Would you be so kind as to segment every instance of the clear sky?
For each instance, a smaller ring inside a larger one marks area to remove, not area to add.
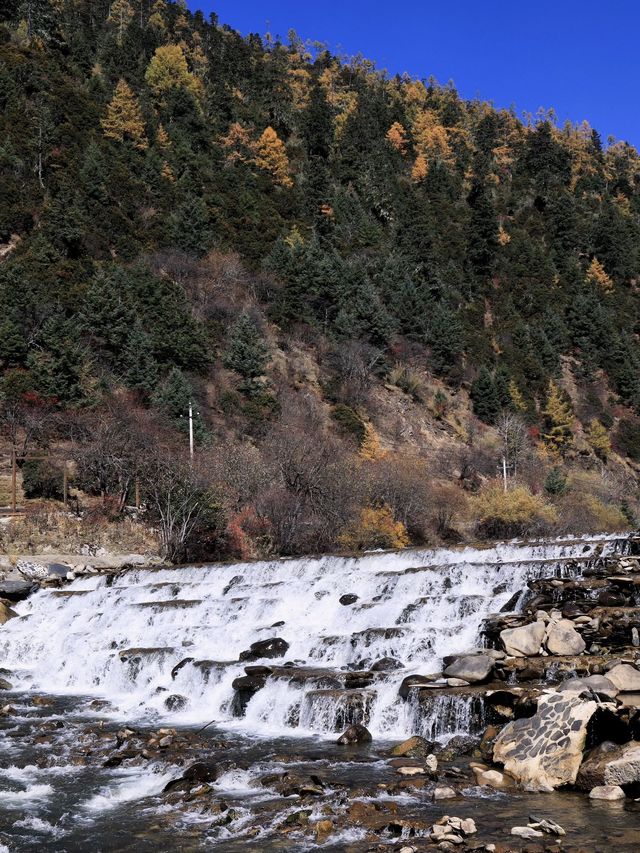
[[[518,113],[536,112],[539,107],[555,107],[559,121],[588,119],[605,141],[610,134],[640,147],[640,0],[461,0],[432,3],[416,0],[272,0],[186,0],[191,8],[216,13],[221,21],[244,33],[268,31],[285,39],[292,27],[301,38],[323,41],[336,53],[363,54],[382,68],[419,77],[435,76],[442,83],[453,80],[463,98],[480,97],[502,107],[514,105]]]

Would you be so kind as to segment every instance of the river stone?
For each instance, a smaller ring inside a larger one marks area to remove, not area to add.
[[[337,743],[340,745],[347,745],[370,742],[372,741],[372,736],[366,727],[361,724],[357,723],[348,727],[342,735],[338,738]]]
[[[595,799],[611,801],[625,799],[625,792],[618,786],[597,786],[590,791],[589,796],[591,799]]]
[[[359,596],[353,593],[349,593],[342,595],[339,599],[339,603],[344,606],[348,606],[358,601]]]
[[[544,833],[532,827],[526,826],[516,826],[511,829],[511,835],[520,837],[528,839],[543,837]]]
[[[581,636],[576,630],[572,622],[566,619],[563,619],[551,625],[548,630],[546,641],[547,650],[554,655],[575,655],[579,654],[585,650],[586,644]]]
[[[562,785],[575,782],[582,759],[589,721],[599,706],[596,701],[586,701],[571,693],[548,693],[540,695],[537,712],[533,717],[517,719],[507,724],[498,735],[494,743],[493,756],[495,762],[501,763],[520,785],[530,791],[551,791]]]
[[[392,748],[391,755],[400,757],[423,758],[431,754],[434,748],[435,744],[426,740],[420,736],[413,736]]]
[[[581,693],[587,691],[592,691],[600,697],[606,699],[615,699],[619,692],[610,679],[601,675],[593,675],[586,677],[580,677],[570,678],[566,680],[559,686],[558,690],[565,692]]]
[[[8,603],[0,601],[0,625],[5,624],[8,620],[12,618],[17,617],[18,614],[10,607]]]
[[[618,745],[611,742],[604,742],[590,752],[581,765],[576,782],[577,786],[584,790],[599,786],[618,786],[640,782],[640,742],[632,741],[622,745]]]
[[[608,671],[606,676],[620,691],[631,692],[640,692],[640,672],[634,666],[627,664],[618,664]]]
[[[33,589],[37,589],[31,581],[25,580],[5,580],[0,583],[0,598],[6,598],[11,601],[16,602],[27,598]]]
[[[545,634],[546,626],[544,622],[540,620],[521,627],[509,629],[505,629],[500,632],[500,636],[507,654],[513,656],[521,657],[534,656],[538,654]]]
[[[449,678],[454,678],[461,679],[470,683],[475,683],[487,680],[493,671],[494,661],[492,657],[488,655],[473,654],[458,657],[445,669],[443,674]]]
[[[454,798],[457,796],[456,790],[448,786],[436,786],[433,793],[434,800],[438,801],[438,800]]]
[[[476,784],[480,786],[484,786],[501,789],[509,786],[504,774],[494,769],[489,769],[487,770],[480,767],[474,767],[473,770],[475,776]]]
[[[0,678],[0,690],[11,690],[13,685],[8,681],[3,678]]]
[[[272,658],[283,657],[290,646],[284,639],[277,637],[255,642],[251,644],[249,649],[240,653],[239,658],[240,661],[255,661],[264,658]]]

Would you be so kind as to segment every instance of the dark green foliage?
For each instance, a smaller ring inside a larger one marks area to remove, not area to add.
[[[622,419],[619,423],[615,438],[615,444],[620,453],[627,456],[637,462],[640,462],[640,422],[630,419]]]
[[[25,497],[29,499],[36,498],[59,500],[63,499],[63,473],[54,463],[47,459],[25,461],[21,469],[23,490]]]
[[[567,477],[561,468],[556,466],[550,470],[545,480],[544,487],[545,492],[550,496],[561,497],[568,491],[567,481]]]
[[[248,384],[263,374],[268,360],[268,348],[255,322],[247,313],[242,313],[238,319],[232,330],[228,347],[224,355],[223,361],[224,365],[240,374]]]
[[[547,115],[525,127],[512,113],[461,99],[453,87],[430,82],[421,107],[404,79],[386,80],[365,62],[344,66],[326,51],[299,63],[287,46],[247,38],[170,2],[163,33],[148,22],[151,4],[137,4],[132,21],[120,32],[109,19],[109,3],[10,0],[2,8],[3,36],[0,40],[0,245],[0,369],[27,368],[36,389],[66,405],[89,404],[106,389],[125,386],[170,411],[163,394],[207,373],[221,348],[225,364],[242,376],[240,407],[252,405],[246,417],[257,422],[271,411],[270,394],[256,381],[267,369],[268,353],[260,330],[249,317],[241,318],[224,348],[225,328],[241,302],[222,285],[205,312],[190,276],[173,275],[153,260],[160,254],[202,259],[213,247],[218,255],[240,254],[252,288],[256,321],[266,316],[276,323],[285,345],[291,334],[314,335],[335,347],[351,339],[374,345],[391,365],[403,348],[428,352],[426,366],[455,387],[477,373],[472,394],[477,415],[490,423],[511,403],[508,384],[512,378],[528,401],[540,401],[549,382],[570,362],[578,379],[591,381],[602,372],[623,404],[640,408],[640,356],[637,319],[640,313],[640,191],[636,152],[625,144],[603,147],[598,134],[555,127]],[[104,136],[101,120],[119,79],[127,81],[139,105],[149,146],[138,148]],[[194,86],[173,87],[160,98],[148,87],[144,74],[157,46],[183,44]],[[411,174],[419,146],[414,121],[422,108],[435,120],[444,148],[418,181]],[[255,143],[266,127],[274,128],[283,147],[286,181],[255,165]],[[608,273],[612,287],[599,288],[585,274],[595,257]],[[386,136],[393,123],[401,124],[407,138],[395,147]],[[231,127],[247,135],[236,147],[228,142]]]
[[[354,437],[359,445],[361,445],[366,435],[366,429],[365,424],[360,415],[352,408],[339,402],[333,409],[332,416],[344,431]]]
[[[482,367],[477,377],[472,384],[471,389],[471,396],[473,403],[473,409],[478,418],[487,423],[491,424],[495,423],[501,409],[500,397],[493,378],[490,372],[486,367]]]

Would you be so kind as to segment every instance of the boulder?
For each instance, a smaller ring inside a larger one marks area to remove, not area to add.
[[[592,799],[612,801],[625,799],[625,792],[618,786],[597,786],[590,791],[589,796]]]
[[[3,678],[0,678],[0,690],[11,690],[13,686],[11,683]]]
[[[533,717],[514,720],[506,725],[496,738],[493,751],[494,761],[501,763],[520,785],[529,791],[551,791],[562,785],[575,782],[581,762],[587,734],[588,724],[600,704],[590,700],[586,701],[571,692],[547,692],[540,696],[537,713]]]
[[[431,754],[436,745],[419,736],[413,736],[394,747],[391,751],[391,755],[399,757],[423,758]]]
[[[491,656],[482,654],[474,654],[457,657],[451,664],[446,667],[443,674],[449,678],[454,678],[461,679],[469,683],[476,683],[486,681],[490,676],[493,670],[494,660]]]
[[[277,637],[252,643],[249,649],[240,653],[239,658],[240,661],[254,661],[266,658],[272,658],[283,657],[290,646],[284,639]]]
[[[436,786],[433,793],[434,800],[439,801],[437,800],[448,799],[453,798],[457,796],[456,790],[448,786]]]
[[[5,624],[9,619],[19,616],[9,605],[9,604],[3,601],[0,601],[0,625]]]
[[[236,716],[244,716],[248,703],[257,692],[265,686],[266,680],[266,676],[258,675],[246,675],[233,679],[232,686],[235,692],[233,709]]]
[[[348,606],[358,601],[358,595],[352,593],[350,594],[346,594],[342,595],[339,599],[339,603],[344,606]]]
[[[640,692],[640,672],[633,666],[629,664],[621,664],[615,666],[607,672],[606,677],[619,690],[625,692]]]
[[[5,580],[0,583],[0,598],[5,598],[13,602],[17,602],[26,599],[37,586],[34,586],[33,582],[26,580]]]
[[[165,708],[170,712],[174,712],[182,710],[188,705],[188,698],[180,694],[171,694],[165,698],[164,703]]]
[[[562,619],[557,622],[551,624],[548,630],[546,640],[546,648],[551,654],[558,655],[575,655],[580,654],[586,649],[586,644],[582,637],[575,629],[573,622],[566,619]]]
[[[580,694],[586,692],[593,692],[600,698],[607,700],[615,699],[619,692],[618,688],[607,677],[600,675],[593,675],[591,676],[570,678],[561,683],[558,690],[565,692],[571,692]]]
[[[544,836],[544,833],[532,827],[528,826],[516,826],[511,829],[511,835],[527,839],[539,838]]]
[[[640,782],[640,741],[633,741],[620,745],[607,741],[590,751],[584,760],[579,770],[576,782],[577,786],[583,790],[604,786],[619,786]]]
[[[348,727],[342,735],[338,738],[337,743],[340,745],[347,745],[370,742],[372,741],[372,736],[366,727],[361,724],[356,723]]]
[[[403,668],[403,664],[394,658],[388,657],[384,657],[374,662],[371,667],[371,672],[381,672],[398,670]]]
[[[427,687],[439,679],[440,675],[411,675],[404,678],[399,688],[399,696],[403,699],[407,700],[413,688]]]
[[[506,652],[510,656],[523,657],[534,656],[538,654],[546,631],[546,626],[544,622],[540,620],[520,627],[502,630],[500,636]]]

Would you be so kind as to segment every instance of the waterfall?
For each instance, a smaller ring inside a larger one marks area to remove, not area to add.
[[[17,689],[105,697],[116,715],[124,720],[156,719],[173,724],[196,724],[210,721],[259,735],[300,734],[331,735],[353,722],[363,722],[377,738],[396,738],[418,733],[430,738],[468,730],[479,711],[470,697],[432,697],[424,708],[398,698],[399,683],[409,674],[440,673],[443,656],[477,647],[482,620],[524,594],[529,580],[542,576],[575,574],[592,558],[626,548],[625,539],[604,536],[539,543],[507,543],[485,548],[432,549],[369,553],[358,557],[332,556],[178,568],[134,569],[117,576],[83,576],[61,590],[42,590],[16,607],[20,616],[0,629],[0,664],[12,670],[11,680]],[[239,707],[232,682],[246,672],[238,656],[257,640],[281,637],[290,645],[283,658],[250,662],[274,667],[269,679]],[[393,658],[400,669],[361,675],[382,658]],[[339,600],[348,593],[358,598],[346,607]]]

